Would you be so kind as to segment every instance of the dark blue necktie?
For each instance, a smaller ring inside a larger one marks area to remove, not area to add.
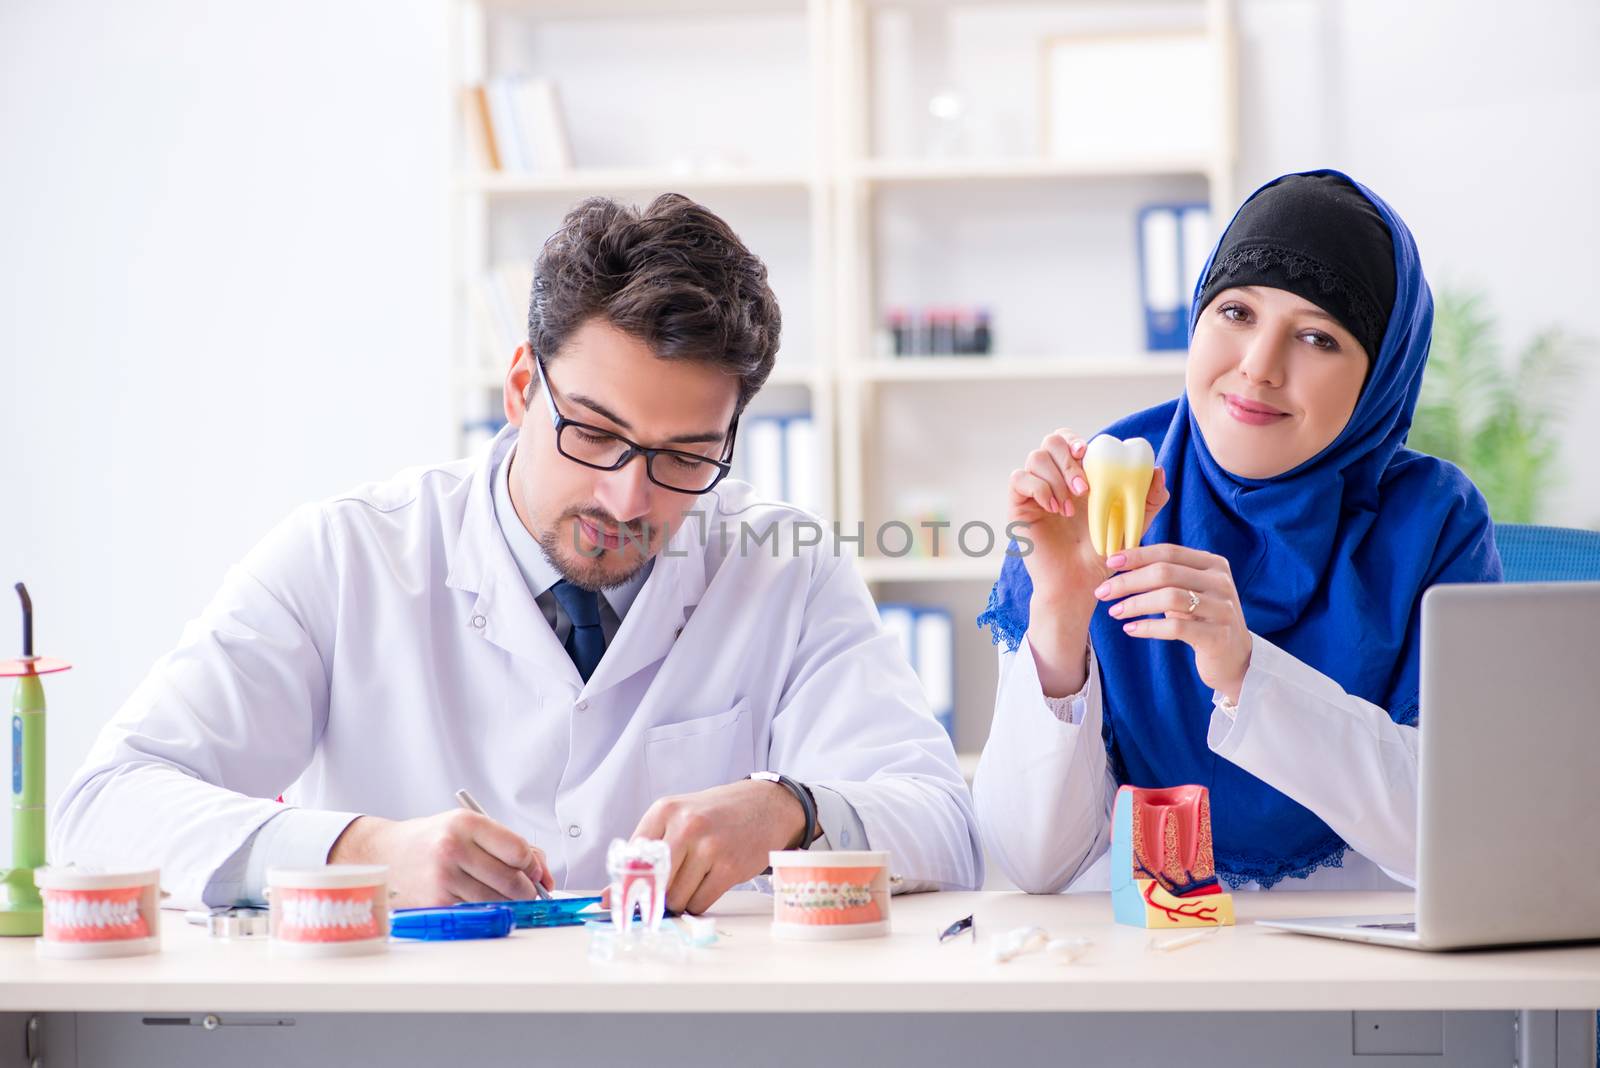
[[[600,621],[598,593],[584,589],[562,579],[552,587],[552,592],[573,625],[564,646],[584,681],[588,681],[602,657],[605,647],[605,640]]]

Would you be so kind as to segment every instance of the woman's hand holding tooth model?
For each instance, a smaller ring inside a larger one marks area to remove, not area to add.
[[[1094,593],[1099,600],[1116,602],[1109,607],[1110,616],[1125,621],[1122,630],[1136,638],[1184,641],[1194,651],[1196,667],[1203,682],[1237,704],[1254,643],[1247,627],[1227,558],[1173,544],[1155,544],[1113,554],[1106,562],[1114,572]]]
[[[1084,683],[1089,622],[1097,601],[1113,602],[1108,613],[1124,622],[1124,632],[1136,638],[1185,641],[1194,651],[1197,669],[1205,684],[1237,703],[1253,644],[1227,558],[1177,545],[1137,545],[1169,498],[1162,469],[1154,468],[1149,446],[1141,440],[1124,443],[1103,436],[1091,445],[1064,428],[1049,435],[1011,477],[1010,520],[1027,522],[1034,549],[1025,561],[1034,589],[1030,607],[1029,638],[1045,693],[1058,696],[1078,691]],[[1140,517],[1139,488],[1149,479]],[[1128,537],[1136,525],[1139,539]]]
[[[1080,691],[1086,678],[1089,623],[1097,602],[1095,592],[1112,573],[1094,546],[1089,523],[1089,479],[1082,464],[1088,444],[1072,430],[1063,428],[1049,434],[1009,478],[1008,522],[1025,522],[1031,547],[1024,562],[1033,586],[1028,636],[1045,694],[1063,696]],[[1141,536],[1168,499],[1163,472],[1158,467],[1150,484]]]

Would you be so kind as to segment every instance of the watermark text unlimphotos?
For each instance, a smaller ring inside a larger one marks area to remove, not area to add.
[[[684,513],[682,525],[694,528],[692,543],[704,548],[714,544],[724,553],[736,548],[741,555],[765,553],[775,558],[784,553],[795,557],[819,548],[838,557],[849,551],[861,557],[874,550],[879,557],[900,558],[916,553],[935,556],[959,555],[976,558],[991,557],[1002,538],[988,522],[970,521],[957,528],[948,520],[923,520],[914,525],[897,519],[880,524],[869,534],[866,523],[856,523],[852,532],[839,522],[824,523],[810,518],[764,522],[759,528],[745,520],[720,517],[712,523],[704,510],[696,509]],[[671,524],[658,527],[648,522],[619,527],[619,551],[631,545],[644,555],[660,544],[662,556],[681,557],[689,555],[691,539],[674,539]],[[1005,556],[1022,558],[1030,555],[1034,544],[1026,535],[1028,523],[1014,520],[1004,528]],[[577,525],[573,527],[574,550],[594,559],[606,551],[605,546],[581,544]]]

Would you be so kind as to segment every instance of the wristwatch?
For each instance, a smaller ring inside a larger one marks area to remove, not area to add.
[[[819,835],[817,811],[815,800],[808,787],[782,774],[770,771],[761,771],[750,774],[749,779],[776,783],[789,790],[801,805],[805,816],[805,827],[799,849],[808,849],[812,843]]]

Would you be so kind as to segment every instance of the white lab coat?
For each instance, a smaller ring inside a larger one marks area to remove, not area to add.
[[[773,770],[838,792],[858,814],[873,849],[889,850],[895,871],[914,883],[972,890],[983,881],[976,822],[954,751],[851,561],[825,544],[793,551],[793,530],[809,514],[757,498],[748,486],[730,479],[699,499],[706,519],[686,522],[664,550],[586,685],[529,593],[495,521],[490,482],[495,463],[513,441],[509,429],[476,458],[412,471],[294,513],[228,574],[217,596],[106,727],[56,807],[53,861],[160,868],[175,904],[197,904],[211,874],[286,803],[330,844],[357,813],[405,820],[451,809],[456,789],[469,787],[488,812],[545,849],[557,887],[593,889],[606,883],[604,856],[611,839],[628,835],[651,802]],[[776,528],[780,545],[740,539],[741,521],[757,535]]]
[[[1304,878],[1287,878],[1274,885],[1277,890],[1402,890],[1411,888],[1415,875],[1418,784],[1418,729],[1394,723],[1382,708],[1343,691],[1336,682],[1255,634],[1253,650],[1235,714],[1216,703],[1209,722],[1208,748],[1312,810],[1350,845],[1339,865],[1319,868]],[[1046,699],[1026,636],[1015,652],[1002,649],[994,720],[974,781],[975,802],[986,844],[1002,870],[1024,891],[1107,890],[1112,805],[1118,788],[1101,736],[1103,706],[1098,664],[1090,649],[1086,687],[1071,699]]]

